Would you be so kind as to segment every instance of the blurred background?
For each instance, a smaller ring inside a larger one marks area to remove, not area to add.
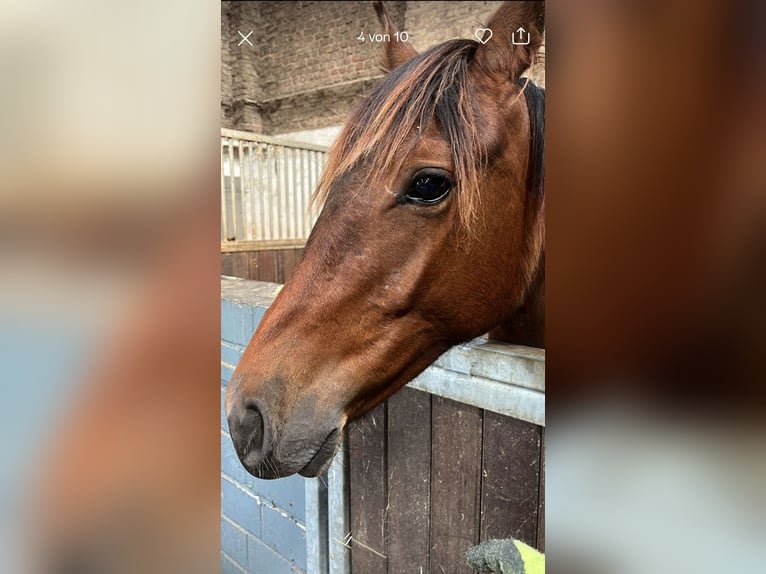
[[[766,379],[766,175],[762,163],[766,150],[764,9],[761,4],[740,2],[623,2],[592,0],[577,3],[548,2],[548,50],[556,55],[547,71],[547,367],[546,518],[549,572],[762,572],[766,563],[764,509],[764,383]]]
[[[0,32],[0,291],[0,367],[2,374],[2,471],[0,475],[0,569],[5,572],[211,572],[219,568],[219,431],[220,117],[225,95],[220,93],[221,6],[212,2],[34,3],[4,1]],[[547,317],[547,551],[550,572],[664,572],[763,571],[765,559],[764,381],[766,373],[766,176],[765,171],[766,21],[762,4],[742,2],[627,2],[591,0],[575,3],[551,0],[547,6],[547,48],[557,54],[547,71]]]
[[[218,253],[219,5],[208,2],[57,3],[4,1],[0,21],[0,230],[0,353],[2,461],[0,475],[0,572],[210,572],[218,569],[218,402],[219,352]]]

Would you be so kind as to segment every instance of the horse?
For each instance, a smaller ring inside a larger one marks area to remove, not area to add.
[[[544,292],[544,92],[520,75],[532,64],[544,30],[544,2],[505,2],[492,17],[481,40],[451,39],[420,54],[406,42],[386,41],[383,61],[388,73],[354,110],[331,150],[314,198],[323,207],[306,244],[304,257],[265,314],[241,358],[226,391],[225,407],[232,440],[241,463],[255,477],[271,479],[297,474],[313,478],[326,469],[338,447],[346,424],[376,406],[412,379],[451,346],[485,334],[520,344],[543,346]],[[385,33],[393,39],[398,30],[380,1],[374,6]],[[517,43],[513,34],[522,26],[529,34],[527,44]]]

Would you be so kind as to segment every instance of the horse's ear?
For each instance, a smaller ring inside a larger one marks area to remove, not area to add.
[[[388,40],[384,42],[385,46],[383,64],[387,71],[391,71],[407,61],[418,55],[417,51],[407,42],[398,41],[396,34],[398,30],[392,19],[388,14],[382,1],[377,0],[372,3],[383,28],[383,34],[387,36]]]
[[[493,16],[487,26],[492,32],[485,31],[482,39],[484,43],[477,48],[473,65],[491,77],[507,76],[513,83],[533,62],[536,51],[540,48],[543,41],[545,1],[510,1],[504,3]]]

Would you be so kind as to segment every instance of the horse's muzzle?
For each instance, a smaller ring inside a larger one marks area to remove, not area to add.
[[[311,478],[317,476],[328,466],[336,451],[339,445],[340,439],[340,431],[336,427],[326,438],[315,454],[304,468],[298,472],[303,476]]]
[[[269,409],[252,399],[241,400],[235,393],[229,405],[227,417],[231,437],[240,462],[250,473],[259,478],[272,479],[284,477],[298,473],[306,477],[314,477],[321,473],[329,464],[338,447],[341,435],[339,421],[333,422],[327,421],[328,427],[318,423],[314,415],[306,412],[304,417],[294,417],[286,424],[278,424],[269,413]]]

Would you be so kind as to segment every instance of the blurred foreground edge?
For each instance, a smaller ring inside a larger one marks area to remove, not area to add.
[[[126,319],[106,334],[105,353],[83,387],[74,389],[78,398],[42,454],[36,476],[31,553],[39,562],[34,569],[42,573],[183,572],[215,572],[219,567],[219,487],[220,443],[217,429],[219,425],[219,307],[217,201],[215,170],[211,170],[208,189],[187,194],[188,203],[167,216],[153,254],[145,261],[138,287],[125,314]]]

